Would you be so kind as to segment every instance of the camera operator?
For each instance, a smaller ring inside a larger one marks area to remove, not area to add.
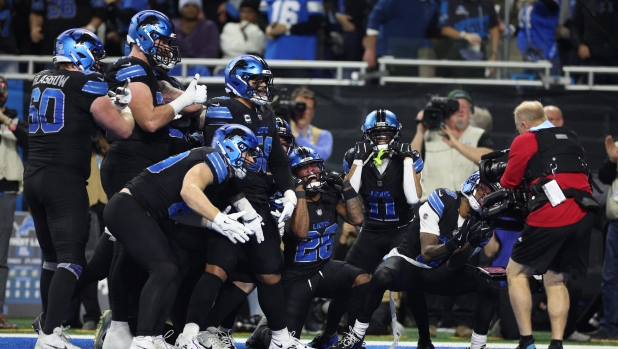
[[[306,108],[295,108],[290,124],[297,145],[310,148],[317,152],[326,163],[330,157],[332,152],[333,142],[333,138],[331,132],[314,126],[311,123],[314,117],[315,111],[316,101],[314,92],[305,87],[296,88],[292,93],[292,99],[298,104],[304,103]]]
[[[507,165],[499,183],[505,188],[519,188],[523,185],[529,211],[523,231],[514,246],[507,270],[510,299],[518,325],[520,334],[519,349],[535,349],[531,320],[531,309],[532,299],[527,278],[536,270],[544,275],[544,284],[548,301],[548,309],[552,330],[550,349],[561,349],[569,306],[569,297],[565,282],[568,274],[585,276],[587,269],[591,227],[593,222],[593,210],[598,209],[598,204],[592,197],[590,176],[585,159],[585,153],[575,133],[567,127],[555,127],[548,121],[541,103],[534,101],[525,101],[514,110],[515,125],[520,135],[515,138],[511,146]],[[489,174],[488,180],[495,180]]]
[[[480,128],[469,125],[470,115],[473,109],[472,104],[472,99],[466,91],[460,90],[453,90],[448,95],[448,100],[435,107],[442,110],[443,115],[436,120],[435,115],[425,115],[435,103],[430,102],[430,106],[417,114],[417,131],[411,143],[413,149],[420,151],[425,163],[425,173],[421,181],[423,192],[421,201],[425,201],[430,193],[437,188],[445,188],[456,191],[469,174],[475,171],[482,155],[491,152],[494,145],[493,141],[487,132]]]

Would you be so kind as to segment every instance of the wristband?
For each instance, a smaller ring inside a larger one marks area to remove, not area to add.
[[[345,201],[347,201],[355,198],[359,195],[358,194],[354,189],[355,188],[350,187],[350,189],[344,190],[342,192],[343,197]]]
[[[460,31],[460,35],[459,33],[460,39],[465,39],[465,35],[468,33],[464,31]]]
[[[458,247],[453,241],[452,239],[445,243],[445,247],[449,253],[451,253],[455,251]]]
[[[306,192],[304,191],[295,191],[296,197],[298,199],[305,199],[306,197]]]

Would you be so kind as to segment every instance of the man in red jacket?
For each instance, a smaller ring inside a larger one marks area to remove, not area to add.
[[[543,274],[548,301],[548,310],[552,327],[552,338],[549,349],[561,349],[563,335],[569,307],[569,298],[565,282],[568,275],[586,275],[593,212],[588,212],[599,205],[592,199],[585,153],[575,133],[566,127],[554,127],[547,119],[541,103],[529,101],[521,103],[514,111],[515,126],[520,134],[512,143],[506,169],[499,183],[505,188],[517,188],[526,184],[529,212],[524,229],[514,246],[507,270],[510,300],[515,314],[521,336],[518,349],[535,349],[531,320],[531,296],[527,278],[536,270]]]

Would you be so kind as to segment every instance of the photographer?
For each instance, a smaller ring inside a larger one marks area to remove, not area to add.
[[[591,229],[593,221],[593,210],[598,209],[598,203],[593,200],[589,173],[585,160],[585,153],[575,133],[566,127],[554,127],[547,119],[541,103],[534,101],[527,101],[519,105],[514,112],[515,125],[520,135],[515,138],[511,146],[507,166],[499,183],[505,188],[520,188],[523,184],[526,195],[529,213],[523,231],[514,246],[507,270],[510,299],[520,332],[519,348],[535,348],[531,320],[531,297],[528,278],[535,270],[544,275],[544,285],[548,300],[548,309],[552,330],[552,338],[549,349],[561,349],[569,305],[569,297],[565,282],[568,274],[586,276]]]
[[[431,102],[426,109],[417,115],[417,131],[411,143],[413,149],[420,151],[425,163],[425,173],[421,181],[423,192],[422,201],[427,200],[427,196],[434,190],[438,188],[445,188],[455,191],[471,172],[475,171],[482,155],[491,152],[494,145],[493,141],[487,132],[480,128],[469,125],[470,115],[473,109],[471,96],[463,90],[453,90],[448,95],[449,100],[439,104]],[[427,110],[442,110],[442,116],[436,119],[434,114],[425,116]],[[451,163],[450,168],[446,163]]]
[[[291,97],[298,104],[304,103],[305,107],[303,111],[296,107],[290,123],[293,135],[296,137],[296,144],[299,146],[304,146],[315,150],[326,163],[330,157],[332,152],[333,142],[333,138],[330,131],[324,130],[311,125],[315,112],[316,101],[314,92],[305,87],[301,87],[294,90]]]

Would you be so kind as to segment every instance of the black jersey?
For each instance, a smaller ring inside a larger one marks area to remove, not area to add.
[[[403,188],[403,160],[395,156],[391,156],[385,171],[381,174],[371,160],[362,167],[361,182],[362,184],[358,194],[360,195],[363,201],[364,211],[366,219],[363,226],[373,229],[389,229],[404,225],[411,221],[414,215],[412,206],[408,204]],[[344,170],[347,174],[353,163],[353,153],[354,149],[350,149],[344,156]],[[407,180],[414,180],[413,177]]]
[[[336,192],[331,191],[323,193],[321,199],[316,202],[307,202],[310,228],[307,238],[300,239],[287,232],[283,237],[284,247],[284,269],[282,275],[285,282],[304,282],[320,271],[324,264],[328,262],[332,253],[332,245],[334,241],[334,237],[338,227],[336,206],[340,199],[340,197]]]
[[[253,109],[249,108],[239,101],[233,98],[223,97],[215,97],[208,102],[203,133],[206,144],[211,144],[214,133],[221,125],[234,123],[243,125],[252,130],[257,138],[259,145],[264,157],[257,160],[260,171],[251,173],[243,179],[237,180],[239,186],[249,201],[268,204],[268,195],[274,193],[272,177],[266,175],[266,172],[271,172],[275,179],[275,186],[280,191],[293,190],[293,180],[288,162],[288,157],[280,143],[276,127],[274,112],[269,105],[259,106]]]
[[[184,177],[189,170],[197,164],[204,163],[210,168],[214,178],[213,183],[207,186],[204,192],[209,199],[214,201],[220,193],[225,190],[223,194],[226,198],[236,196],[239,192],[234,188],[233,181],[229,181],[233,173],[228,161],[219,151],[209,147],[200,147],[168,158],[147,168],[136,177],[127,183],[125,187],[129,189],[134,198],[157,220],[163,220],[171,217],[183,215],[191,211],[180,195]],[[228,182],[232,182],[232,186],[227,186]]]
[[[440,188],[435,190],[429,195],[428,200],[419,210],[419,214],[414,218],[411,228],[404,238],[403,242],[397,248],[398,252],[411,258],[429,267],[437,267],[449,258],[447,256],[443,259],[430,262],[425,262],[421,256],[420,233],[422,220],[433,220],[434,226],[436,219],[439,232],[439,241],[442,245],[452,238],[454,232],[458,230],[459,213],[459,209],[461,201],[461,196],[451,190],[444,188]],[[426,209],[430,209],[434,214],[427,213]]]
[[[48,70],[38,73],[33,80],[28,119],[29,125],[29,155],[24,177],[29,177],[41,168],[52,165],[77,171],[87,179],[90,174],[90,164],[92,148],[91,138],[96,126],[95,122],[90,111],[91,106],[95,99],[107,94],[108,86],[102,75],[95,73],[87,75],[78,71],[56,70]]]
[[[170,156],[168,147],[170,135],[168,127],[162,127],[153,133],[143,130],[137,123],[130,137],[123,140],[107,137],[111,144],[109,152],[113,153],[112,161],[105,161],[102,166],[109,171],[114,171],[120,169],[125,172],[134,171],[139,171]],[[158,81],[153,68],[139,58],[127,56],[116,60],[106,75],[110,89],[114,90],[118,87],[122,87],[127,79],[131,79],[131,82],[141,82],[148,86],[152,95],[152,102],[155,107],[164,104],[163,97],[160,91]]]

